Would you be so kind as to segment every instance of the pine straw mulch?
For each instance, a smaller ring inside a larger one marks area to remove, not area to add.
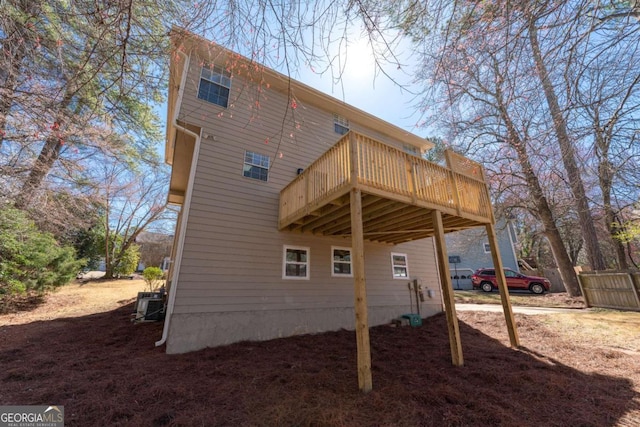
[[[465,367],[452,367],[445,317],[441,314],[425,320],[420,328],[371,327],[374,390],[365,396],[357,388],[355,334],[349,330],[260,342],[247,342],[180,355],[166,355],[163,348],[153,348],[161,333],[161,323],[130,324],[131,305],[109,312],[81,317],[0,327],[0,404],[64,404],[66,426],[265,425],[414,426],[640,426],[640,355],[573,341],[548,329],[538,316],[516,315],[522,344],[529,348],[518,351],[509,348],[502,314],[459,312]]]

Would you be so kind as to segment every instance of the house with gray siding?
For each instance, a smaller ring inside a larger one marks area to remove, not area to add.
[[[485,267],[494,267],[488,237],[485,228],[480,227],[447,234],[445,237],[453,288],[467,290],[472,289],[470,276],[475,270]],[[498,219],[495,226],[500,256],[504,267],[519,272],[519,268],[515,248],[517,237],[512,223],[503,219]]]
[[[357,330],[359,387],[367,392],[371,387],[368,327],[388,323],[404,314],[417,312],[423,318],[446,310],[456,312],[449,293],[448,264],[442,262],[445,253],[444,232],[479,226],[493,227],[493,216],[481,165],[449,152],[448,167],[431,164],[419,156],[431,146],[430,142],[191,33],[176,29],[171,34],[176,53],[171,57],[165,159],[172,168],[168,202],[180,207],[169,275],[164,333],[156,345],[166,344],[167,353],[179,353],[246,340],[262,340],[345,328]],[[454,364],[462,364],[456,317],[449,319]]]

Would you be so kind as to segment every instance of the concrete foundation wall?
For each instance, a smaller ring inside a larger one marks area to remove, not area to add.
[[[172,339],[167,342],[166,352],[170,354],[183,353],[247,340],[254,341],[261,341],[295,335],[314,333],[343,329],[353,330],[355,322],[354,308],[331,308],[329,309],[319,309],[240,312],[174,314],[171,320],[170,333]],[[373,326],[390,323],[393,319],[409,312],[408,306],[387,306],[369,308],[369,326]],[[441,306],[429,305],[424,308],[428,311],[420,313],[422,317],[428,317],[441,311]]]

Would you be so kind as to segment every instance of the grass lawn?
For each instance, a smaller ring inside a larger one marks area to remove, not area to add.
[[[585,308],[583,297],[570,297],[565,293],[546,293],[542,295],[537,295],[524,291],[510,291],[510,300],[512,305],[523,306],[548,307],[573,308]],[[459,303],[476,304],[501,304],[501,298],[499,292],[496,291],[488,293],[478,290],[454,290],[455,302]]]

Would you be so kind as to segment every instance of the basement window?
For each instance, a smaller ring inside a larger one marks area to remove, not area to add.
[[[309,263],[309,257],[310,249],[306,247],[286,246],[285,244],[283,254],[283,279],[307,280],[310,278]]]
[[[344,247],[337,247],[333,246],[331,250],[332,250],[332,277],[353,277],[352,266],[351,249]]]
[[[409,276],[408,269],[408,265],[407,254],[397,253],[391,253],[392,266],[393,278],[396,279],[407,279]]]

